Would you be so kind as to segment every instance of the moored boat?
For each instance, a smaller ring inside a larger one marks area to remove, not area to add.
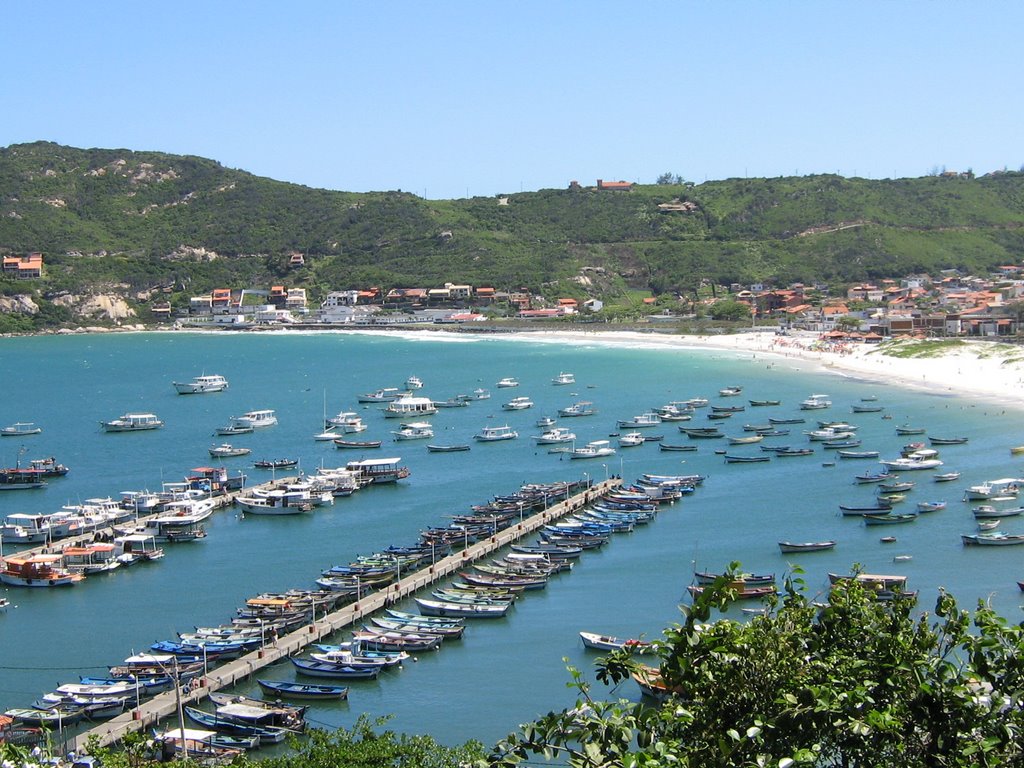
[[[961,538],[964,545],[997,546],[1003,546],[1020,545],[1024,544],[1024,534],[1009,534],[998,531],[986,531],[973,534],[962,534]]]
[[[226,442],[216,446],[212,446],[208,449],[211,457],[218,458],[236,457],[251,454],[251,449],[244,447],[236,447]]]
[[[11,437],[20,437],[40,434],[43,429],[30,422],[17,422],[12,425],[0,428],[0,436]]]
[[[262,428],[276,425],[278,421],[274,410],[266,409],[260,409],[247,412],[233,419],[233,424],[243,427]]]
[[[805,542],[800,542],[782,541],[778,542],[781,553],[785,554],[805,552],[810,552],[830,550],[836,546],[836,541],[832,540],[827,541]]]
[[[435,444],[428,444],[426,449],[430,452],[462,452],[471,450],[469,444],[449,444],[445,445]]]
[[[72,572],[61,566],[62,556],[58,554],[37,554],[24,556],[6,557],[0,570],[0,583],[10,586],[41,588],[73,585],[85,579],[84,575]]]
[[[476,441],[483,442],[490,442],[514,439],[518,438],[518,433],[507,425],[493,427],[485,427],[478,433],[473,436]]]
[[[640,651],[653,647],[651,643],[637,639],[623,638],[584,631],[580,631],[579,634],[584,646],[593,650],[606,651],[621,650],[627,648]]]
[[[220,375],[207,375],[203,374],[194,378],[189,382],[172,382],[178,394],[195,394],[220,392],[228,389],[229,384],[225,377]]]
[[[350,689],[346,686],[319,685],[285,681],[273,681],[261,679],[256,680],[263,691],[274,696],[290,698],[316,700],[342,700],[347,698]]]
[[[107,432],[123,432],[152,430],[164,427],[164,422],[153,413],[127,413],[111,421],[100,422],[102,429]]]

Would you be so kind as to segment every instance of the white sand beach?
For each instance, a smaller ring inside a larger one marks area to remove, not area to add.
[[[890,355],[892,344],[872,344],[860,343],[826,344],[819,340],[818,334],[778,335],[772,332],[751,332],[713,336],[686,336],[657,333],[603,331],[592,332],[568,331],[564,332],[532,332],[517,335],[524,341],[581,344],[641,346],[649,348],[708,348],[761,358],[799,360],[835,373],[931,392],[974,397],[1005,406],[1024,408],[1024,348],[990,341],[965,341],[961,346],[944,350],[935,356],[907,357]],[[897,350],[918,343],[913,341],[897,342]]]

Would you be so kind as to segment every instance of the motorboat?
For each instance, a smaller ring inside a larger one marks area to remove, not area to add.
[[[799,406],[801,410],[811,410],[824,409],[830,407],[832,403],[828,396],[823,394],[813,394],[801,402]]]
[[[247,412],[242,415],[233,419],[234,424],[245,427],[260,428],[277,425],[278,421],[274,410],[265,409],[263,410],[255,410]]]
[[[474,435],[474,439],[481,442],[488,442],[514,439],[518,437],[518,433],[507,425],[495,427],[485,427],[478,433]]]
[[[618,445],[621,447],[635,447],[641,445],[646,441],[642,433],[635,431],[618,436]]]
[[[529,397],[522,396],[524,397],[516,397],[502,405],[503,410],[521,410],[533,407],[534,403]]]
[[[596,409],[593,407],[593,403],[589,401],[579,401],[565,408],[559,409],[558,414],[562,417],[579,417],[593,415],[597,413]]]
[[[616,452],[607,440],[599,440],[597,441],[592,441],[583,446],[574,448],[569,454],[571,459],[579,459],[600,458],[614,455]]]
[[[943,463],[940,459],[932,458],[916,458],[902,457],[902,458],[890,460],[884,460],[880,462],[888,471],[902,471],[925,470],[932,469],[942,465]]]
[[[419,389],[423,387],[423,383],[421,379],[414,375],[408,378],[405,382],[406,389],[412,390]]]
[[[551,417],[547,416],[543,416],[535,422],[536,426],[547,429],[553,427],[556,423],[555,419]]]
[[[356,399],[361,403],[373,403],[390,402],[399,398],[407,393],[397,388],[382,388],[367,394],[361,395]]]
[[[499,380],[496,385],[499,388],[510,388],[519,386],[519,383],[517,379],[513,377],[507,377]]]
[[[74,585],[85,578],[81,573],[73,573],[60,565],[63,558],[61,554],[37,554],[33,555],[7,557],[3,562],[3,566],[0,570],[0,582],[9,586],[15,586],[41,588]]]
[[[539,445],[555,444],[574,441],[577,435],[567,428],[561,427],[554,427],[533,438]]]
[[[572,373],[560,372],[556,377],[552,379],[552,384],[557,385],[567,385],[575,383],[575,378]]]
[[[195,394],[219,392],[228,389],[229,384],[225,377],[220,375],[204,375],[195,377],[189,382],[172,382],[178,394]]]
[[[1015,498],[1019,492],[1020,485],[1024,483],[1024,479],[1018,478],[1003,478],[968,487],[965,491],[964,501],[990,500],[1000,498]]]
[[[0,436],[11,437],[19,437],[40,434],[43,429],[30,422],[17,422],[12,425],[0,428]]]
[[[209,455],[214,458],[224,458],[242,456],[247,455],[251,453],[251,449],[243,447],[235,447],[228,443],[221,443],[223,444],[209,447]]]
[[[105,432],[121,432],[152,430],[164,427],[164,422],[152,413],[127,413],[115,419],[100,423]]]
[[[658,426],[662,423],[661,416],[657,413],[653,411],[638,415],[626,420],[619,420],[617,423],[620,428],[646,428]]]
[[[231,423],[229,424],[215,429],[215,435],[220,436],[229,436],[252,433],[254,430],[252,426]]]
[[[434,432],[430,423],[426,422],[410,422],[403,424],[400,430],[392,432],[396,441],[423,439],[434,437]]]
[[[325,425],[338,428],[343,433],[358,433],[366,430],[367,426],[359,415],[354,412],[343,411],[331,417],[325,419]]]

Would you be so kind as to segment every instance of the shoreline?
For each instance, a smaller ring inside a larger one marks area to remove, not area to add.
[[[1024,349],[993,341],[967,340],[960,346],[932,356],[906,357],[886,354],[893,344],[823,343],[817,333],[799,333],[781,336],[770,329],[715,335],[684,335],[663,330],[652,331],[572,328],[563,330],[511,328],[507,329],[451,327],[426,328],[347,328],[287,327],[246,330],[242,332],[373,334],[420,340],[445,337],[465,341],[492,339],[522,342],[656,349],[683,351],[690,349],[714,350],[739,356],[761,356],[773,360],[798,360],[822,371],[939,395],[979,398],[1000,405],[1024,409]],[[116,328],[90,327],[26,335],[33,336],[58,336],[100,333],[220,333],[237,329],[173,328],[135,324]]]

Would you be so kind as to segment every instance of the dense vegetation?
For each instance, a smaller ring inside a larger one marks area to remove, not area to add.
[[[400,191],[361,194],[321,190],[256,177],[203,158],[123,150],[69,148],[44,142],[0,148],[0,252],[43,251],[48,267],[39,295],[92,287],[130,294],[160,286],[172,287],[177,298],[218,286],[255,287],[278,281],[307,288],[315,299],[330,290],[355,287],[436,286],[447,281],[546,292],[606,294],[634,289],[659,293],[692,293],[703,283],[843,283],[952,268],[977,274],[1024,257],[1024,174],[1012,172],[974,178],[936,176],[878,181],[828,175],[771,179],[732,179],[695,185],[668,183],[635,186],[627,192],[553,188],[495,198],[431,201]],[[25,292],[26,284],[0,279],[0,293]],[[289,270],[288,257],[293,250],[305,255],[306,266]],[[574,281],[588,265],[605,271],[584,273],[594,282],[584,288]],[[662,211],[657,206],[675,201],[693,203],[687,210]]]
[[[687,609],[684,622],[667,630],[654,658],[617,652],[598,662],[598,680],[614,685],[627,680],[639,661],[659,666],[666,698],[658,704],[603,700],[578,670],[572,670],[580,698],[573,709],[547,715],[504,740],[489,761],[491,768],[532,765],[539,756],[578,768],[686,766],[832,766],[836,767],[1019,766],[1024,760],[1022,696],[1024,692],[1024,630],[1003,620],[982,602],[973,613],[959,608],[952,596],[940,594],[933,617],[918,612],[914,599],[877,600],[872,590],[852,581],[833,589],[826,607],[817,606],[792,580],[770,613],[747,622],[709,621],[713,608],[731,602],[731,576],[726,576]]]

